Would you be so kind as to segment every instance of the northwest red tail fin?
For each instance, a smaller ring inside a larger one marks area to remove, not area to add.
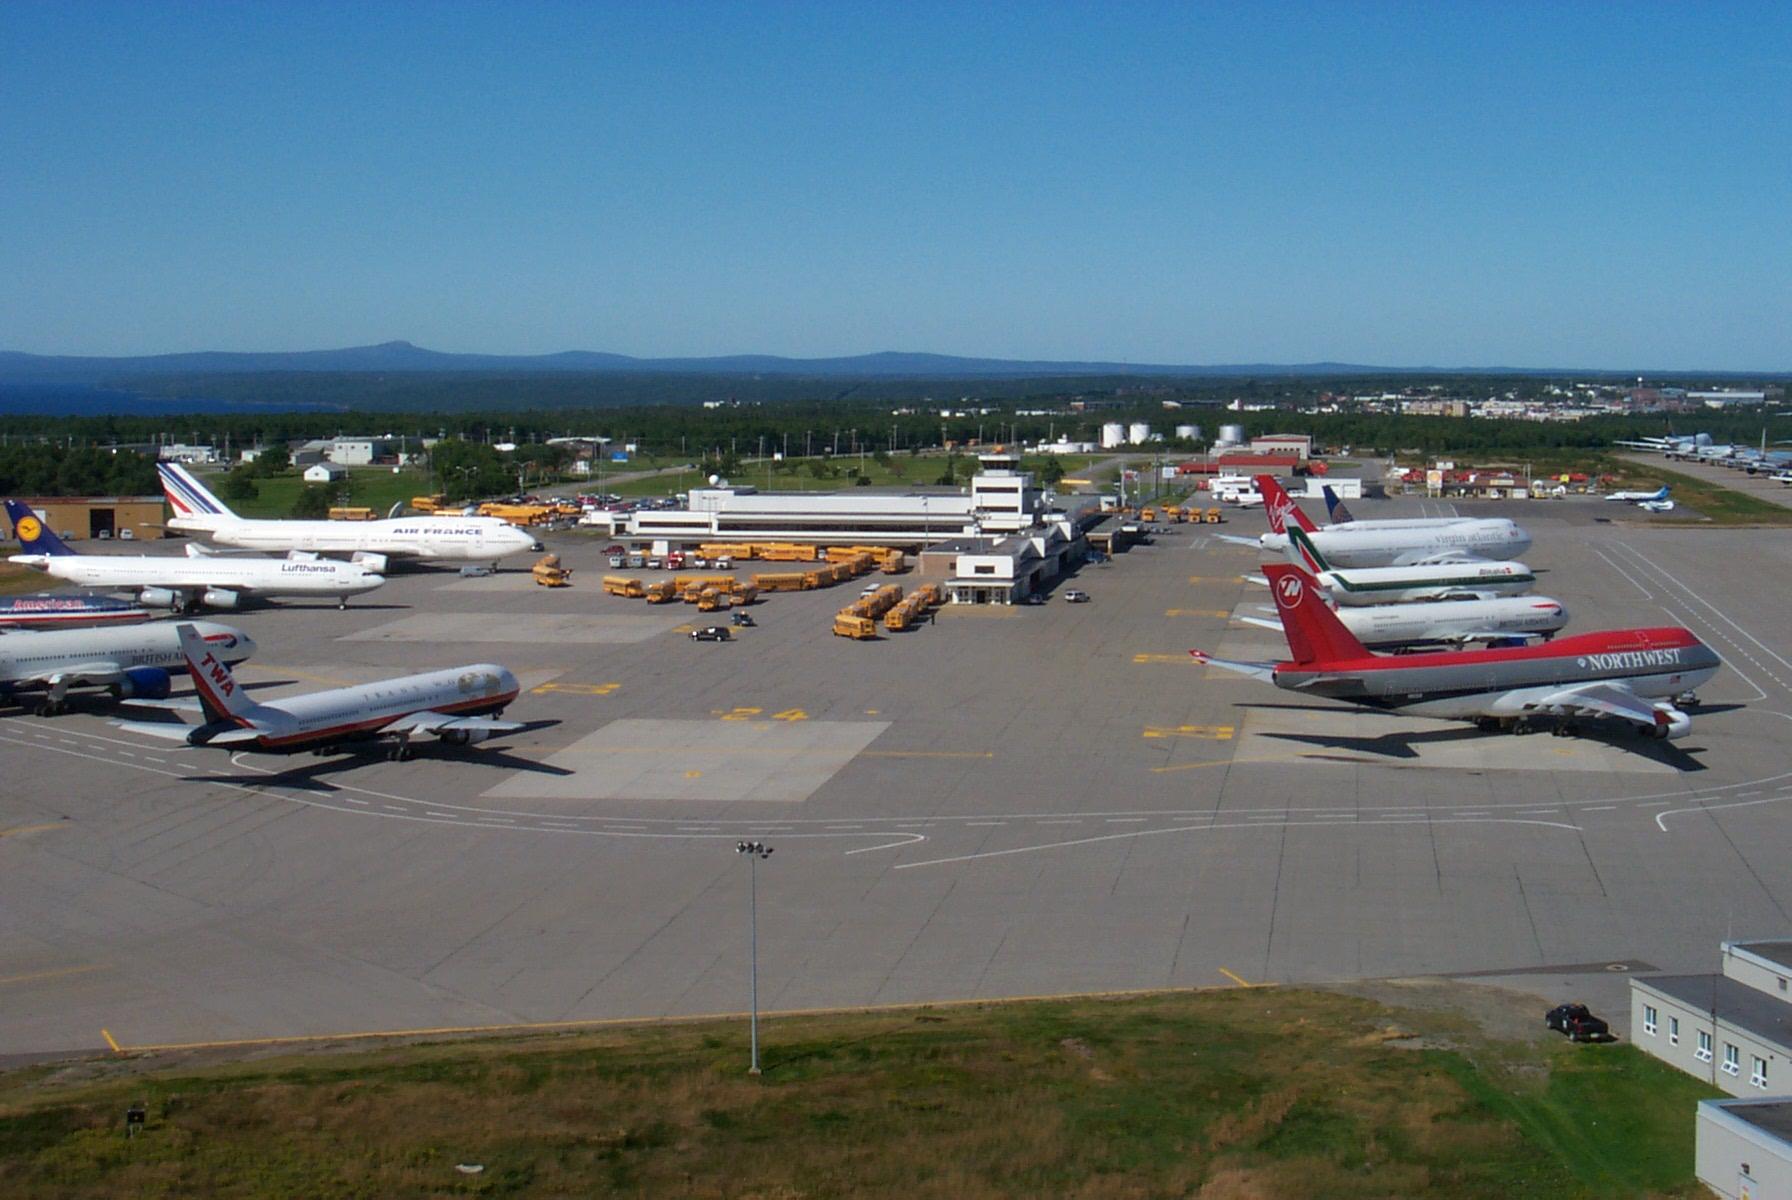
[[[1272,475],[1263,474],[1256,477],[1257,488],[1264,498],[1264,504],[1271,531],[1277,534],[1285,534],[1287,523],[1291,520],[1300,528],[1312,533],[1316,527]]]
[[[1338,660],[1369,657],[1369,651],[1342,623],[1327,603],[1318,585],[1310,575],[1294,566],[1277,564],[1264,567],[1293,660],[1298,665],[1319,665]]]

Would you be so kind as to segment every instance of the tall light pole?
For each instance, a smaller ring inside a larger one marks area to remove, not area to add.
[[[757,982],[756,863],[762,859],[769,858],[774,849],[756,841],[741,841],[736,846],[737,854],[747,855],[749,860],[750,886],[750,976],[751,984],[750,1035],[751,1057],[749,1074],[755,1076],[761,1075],[759,1056]]]

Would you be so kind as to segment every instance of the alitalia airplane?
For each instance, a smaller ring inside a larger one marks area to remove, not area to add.
[[[206,533],[218,545],[261,551],[323,555],[344,555],[382,572],[389,558],[450,562],[493,562],[512,554],[542,551],[542,544],[528,532],[497,518],[430,515],[363,521],[240,518],[184,467],[169,462],[157,465],[165,494],[175,513],[167,527],[180,531]]]
[[[200,726],[156,722],[114,721],[115,726],[130,732],[207,747],[280,754],[310,750],[320,754],[344,750],[359,742],[384,742],[393,761],[411,758],[410,738],[428,735],[452,745],[471,746],[494,736],[526,729],[524,724],[493,719],[518,696],[519,683],[509,670],[496,664],[476,664],[258,703],[244,693],[226,664],[189,623],[178,626],[182,650],[205,720]]]
[[[1722,664],[1719,656],[1684,627],[1665,627],[1621,630],[1577,635],[1529,646],[1382,656],[1373,654],[1337,619],[1310,575],[1296,567],[1278,564],[1266,568],[1291,655],[1281,662],[1244,662],[1220,659],[1193,649],[1195,660],[1275,683],[1279,688],[1406,716],[1474,721],[1483,728],[1514,728],[1535,717],[1555,717],[1557,734],[1573,732],[1575,721],[1608,718],[1621,720],[1656,738],[1680,738],[1691,730],[1691,718],[1678,705],[1696,703],[1695,689],[1711,679]]]
[[[1336,567],[1362,568],[1472,562],[1487,559],[1503,559],[1523,553],[1532,545],[1530,535],[1507,518],[1488,518],[1430,519],[1416,525],[1401,521],[1384,525],[1374,522],[1357,522],[1320,529],[1311,521],[1272,476],[1260,476],[1257,483],[1263,493],[1270,532],[1255,538],[1219,534],[1220,539],[1276,553],[1287,552],[1289,526],[1305,529],[1312,541]]]
[[[1336,567],[1316,547],[1310,535],[1298,527],[1288,529],[1288,560],[1310,573],[1338,605],[1358,606],[1459,599],[1484,599],[1528,592],[1535,582],[1535,575],[1524,562],[1473,560],[1400,566],[1343,569]]]

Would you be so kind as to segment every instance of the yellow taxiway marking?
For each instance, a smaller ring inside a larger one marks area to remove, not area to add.
[[[1240,987],[1247,988],[1254,988],[1262,985],[1254,984],[1247,981],[1235,973],[1224,967],[1219,967],[1218,971]]]
[[[101,1030],[102,1036],[114,1053],[124,1053],[120,1046],[107,1029],[103,1028]]]
[[[1157,738],[1177,738],[1182,737],[1215,740],[1231,740],[1235,733],[1235,727],[1230,725],[1181,725],[1173,727],[1145,727],[1141,736],[1148,739]]]
[[[592,696],[607,696],[619,690],[621,684],[613,682],[598,684],[564,683],[550,681],[530,690],[533,695],[553,693]]]
[[[62,827],[63,822],[48,822],[0,830],[0,838],[18,836],[55,829]]]
[[[859,757],[918,758],[945,758],[990,759],[994,757],[993,752],[985,751],[980,752],[968,751],[862,751]]]
[[[1256,763],[1291,763],[1299,760],[1291,757],[1257,757],[1253,758],[1227,758],[1149,768],[1154,773],[1168,773],[1222,766]]]
[[[711,710],[713,714],[726,721],[746,721],[763,713],[763,709],[758,707],[744,706],[738,706],[729,710]]]
[[[28,982],[45,979],[59,978],[87,973],[104,969],[99,963],[80,966],[51,969],[8,976],[0,978],[0,985]]]
[[[879,710],[875,709],[864,709],[865,715],[875,716],[880,715]]]
[[[688,779],[693,779],[701,777],[703,771],[697,770],[688,770],[684,772],[684,777]]]
[[[1195,659],[1185,652],[1180,654],[1142,653],[1135,653],[1132,658],[1132,662],[1136,664],[1195,664]]]
[[[397,1029],[121,1046],[104,1029],[101,1034],[118,1053],[148,1053],[311,1044],[348,1041],[464,1035],[499,1035],[551,1030],[576,1030],[687,1024],[745,1018],[746,1012],[734,1011],[677,1016],[600,1018],[580,1020]],[[1003,1004],[1186,995],[1231,989],[1215,985],[1184,988],[1156,988],[1016,995],[913,1003],[765,1010],[759,1013],[761,1020],[925,1011]],[[1274,987],[1265,983],[1251,987]]]
[[[1165,611],[1165,617],[1227,618],[1231,615],[1230,610],[1170,608]]]

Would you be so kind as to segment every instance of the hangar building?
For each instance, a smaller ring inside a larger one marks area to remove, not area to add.
[[[19,501],[29,507],[49,529],[65,540],[94,538],[157,539],[165,537],[163,496],[56,497],[21,497]],[[0,512],[0,525],[4,525],[6,539],[13,539],[11,524]]]

